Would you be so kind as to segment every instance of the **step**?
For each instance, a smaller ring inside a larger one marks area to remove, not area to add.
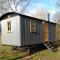
[[[44,43],[44,44],[46,47],[54,52],[57,50],[55,48],[52,44],[48,43]]]
[[[49,47],[52,47],[52,45],[49,45]]]
[[[50,45],[50,43],[45,43],[48,45]]]

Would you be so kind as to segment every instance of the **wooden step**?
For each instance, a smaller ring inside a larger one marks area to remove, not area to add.
[[[44,46],[48,49],[53,51],[54,52],[57,50],[51,43],[47,42],[48,43],[44,43]]]

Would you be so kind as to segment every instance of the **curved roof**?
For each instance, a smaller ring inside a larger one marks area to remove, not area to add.
[[[0,20],[1,22],[2,18],[8,15],[15,14],[19,15],[19,13],[13,12],[9,12],[4,14],[0,17]]]
[[[48,22],[51,22],[49,21],[48,21],[41,19],[29,16],[18,13],[14,12],[8,12],[4,14],[0,17],[0,21],[4,19],[3,18],[9,15],[14,14],[23,16],[36,19]],[[54,23],[56,22],[52,22],[50,23]]]

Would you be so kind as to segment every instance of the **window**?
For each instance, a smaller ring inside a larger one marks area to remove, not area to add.
[[[36,32],[36,21],[34,21],[30,20],[30,32]]]
[[[8,29],[7,27],[9,33],[10,31],[11,33],[11,21],[8,21],[7,23]]]

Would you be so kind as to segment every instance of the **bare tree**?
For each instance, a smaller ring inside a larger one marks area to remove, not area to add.
[[[2,14],[6,13],[8,8],[10,8],[8,5],[8,4],[7,0],[0,0],[0,13]]]
[[[36,10],[33,14],[34,17],[39,18],[44,20],[48,20],[48,9],[44,8],[46,9],[42,8],[40,8],[36,9]]]
[[[60,12],[58,12],[54,15],[56,16],[54,17],[58,25],[59,23],[60,25]]]
[[[59,9],[60,7],[60,0],[55,0],[56,5]]]
[[[56,23],[57,21],[56,28],[56,36],[57,40],[60,40],[60,12],[57,12],[55,15]],[[56,0],[56,5],[59,10],[60,10],[60,0]]]
[[[60,12],[58,12],[55,14],[55,18],[53,19],[55,19],[57,24],[56,25],[56,39],[59,40],[60,40]]]
[[[0,10],[1,14],[3,14],[10,11],[16,12],[23,13],[28,5],[29,5],[30,1],[31,0],[0,0]]]
[[[29,5],[30,1],[31,0],[13,0],[11,1],[12,0],[8,1],[8,2],[10,6],[13,11],[18,12],[18,7],[19,9],[20,14],[21,13],[24,12],[25,8]],[[12,5],[11,6],[11,4],[12,4]],[[14,8],[13,9],[13,7],[14,7]]]

